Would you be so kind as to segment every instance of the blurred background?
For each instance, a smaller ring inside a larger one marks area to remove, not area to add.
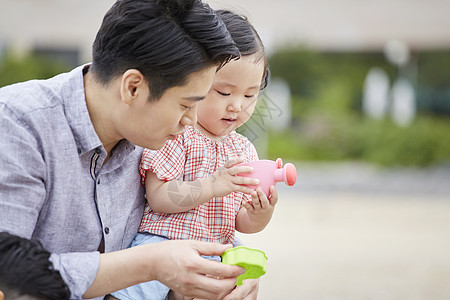
[[[261,278],[260,299],[450,299],[450,17],[450,0],[391,0],[367,1],[345,0],[258,0],[206,0],[215,9],[229,9],[247,15],[258,31],[266,46],[271,72],[271,80],[267,89],[260,97],[257,108],[251,120],[239,129],[256,145],[261,158],[273,159],[280,158],[297,166],[298,182],[293,188],[279,183],[280,200],[272,221],[263,232],[252,235],[240,235],[247,245],[264,250],[269,258],[267,274]],[[91,45],[105,13],[115,1],[59,0],[0,0],[0,86],[35,78],[47,78],[91,60]]]

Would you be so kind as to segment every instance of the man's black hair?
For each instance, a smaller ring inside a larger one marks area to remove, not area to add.
[[[104,18],[93,45],[93,62],[91,68],[96,79],[102,84],[106,84],[112,79],[122,74],[129,69],[137,69],[143,74],[147,81],[150,89],[150,100],[158,100],[168,88],[185,85],[187,76],[206,67],[216,65],[220,66],[232,59],[239,56],[239,52],[222,21],[208,5],[198,0],[118,0],[106,14]]]
[[[0,289],[5,295],[5,300],[14,299],[18,297],[27,295],[42,300],[64,300],[70,298],[70,292],[68,287],[61,277],[59,271],[53,269],[53,265],[49,260],[50,254],[38,241],[30,240],[23,238],[4,232],[0,232]]]

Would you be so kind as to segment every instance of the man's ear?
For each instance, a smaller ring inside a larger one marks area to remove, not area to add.
[[[0,290],[0,300],[4,300],[4,294],[2,290]]]
[[[135,98],[136,99],[139,95],[139,93],[143,91],[142,88],[146,86],[146,81],[144,76],[139,70],[135,69],[128,69],[122,76],[120,92],[122,101],[130,106]]]

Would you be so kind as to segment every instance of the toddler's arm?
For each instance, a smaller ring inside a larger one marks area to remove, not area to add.
[[[252,195],[252,201],[243,203],[243,205],[239,211],[236,218],[236,230],[243,233],[255,233],[260,231],[264,229],[269,222],[273,214],[274,209],[276,204],[278,200],[278,194],[275,187],[271,185],[270,190],[271,195],[268,199],[260,187],[256,191],[256,195]]]
[[[246,166],[236,166],[236,164],[242,163],[244,160],[239,158],[226,162],[224,166],[220,168],[210,176],[205,178],[200,178],[194,181],[165,181],[159,180],[153,172],[147,170],[145,181],[147,200],[153,211],[160,213],[177,213],[187,211],[210,200],[214,197],[224,196],[237,191],[249,194],[256,194],[253,190],[245,185],[256,185],[260,182],[258,179],[236,176],[238,174],[251,172],[254,168]]]

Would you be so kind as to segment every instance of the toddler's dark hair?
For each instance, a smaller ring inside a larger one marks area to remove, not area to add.
[[[240,15],[228,10],[219,10],[215,12],[222,19],[226,26],[240,52],[241,56],[247,56],[255,54],[259,54],[256,58],[257,62],[262,59],[264,60],[264,71],[261,86],[261,90],[267,86],[269,77],[269,71],[267,59],[264,46],[260,37],[256,30],[249,22],[247,17]]]

